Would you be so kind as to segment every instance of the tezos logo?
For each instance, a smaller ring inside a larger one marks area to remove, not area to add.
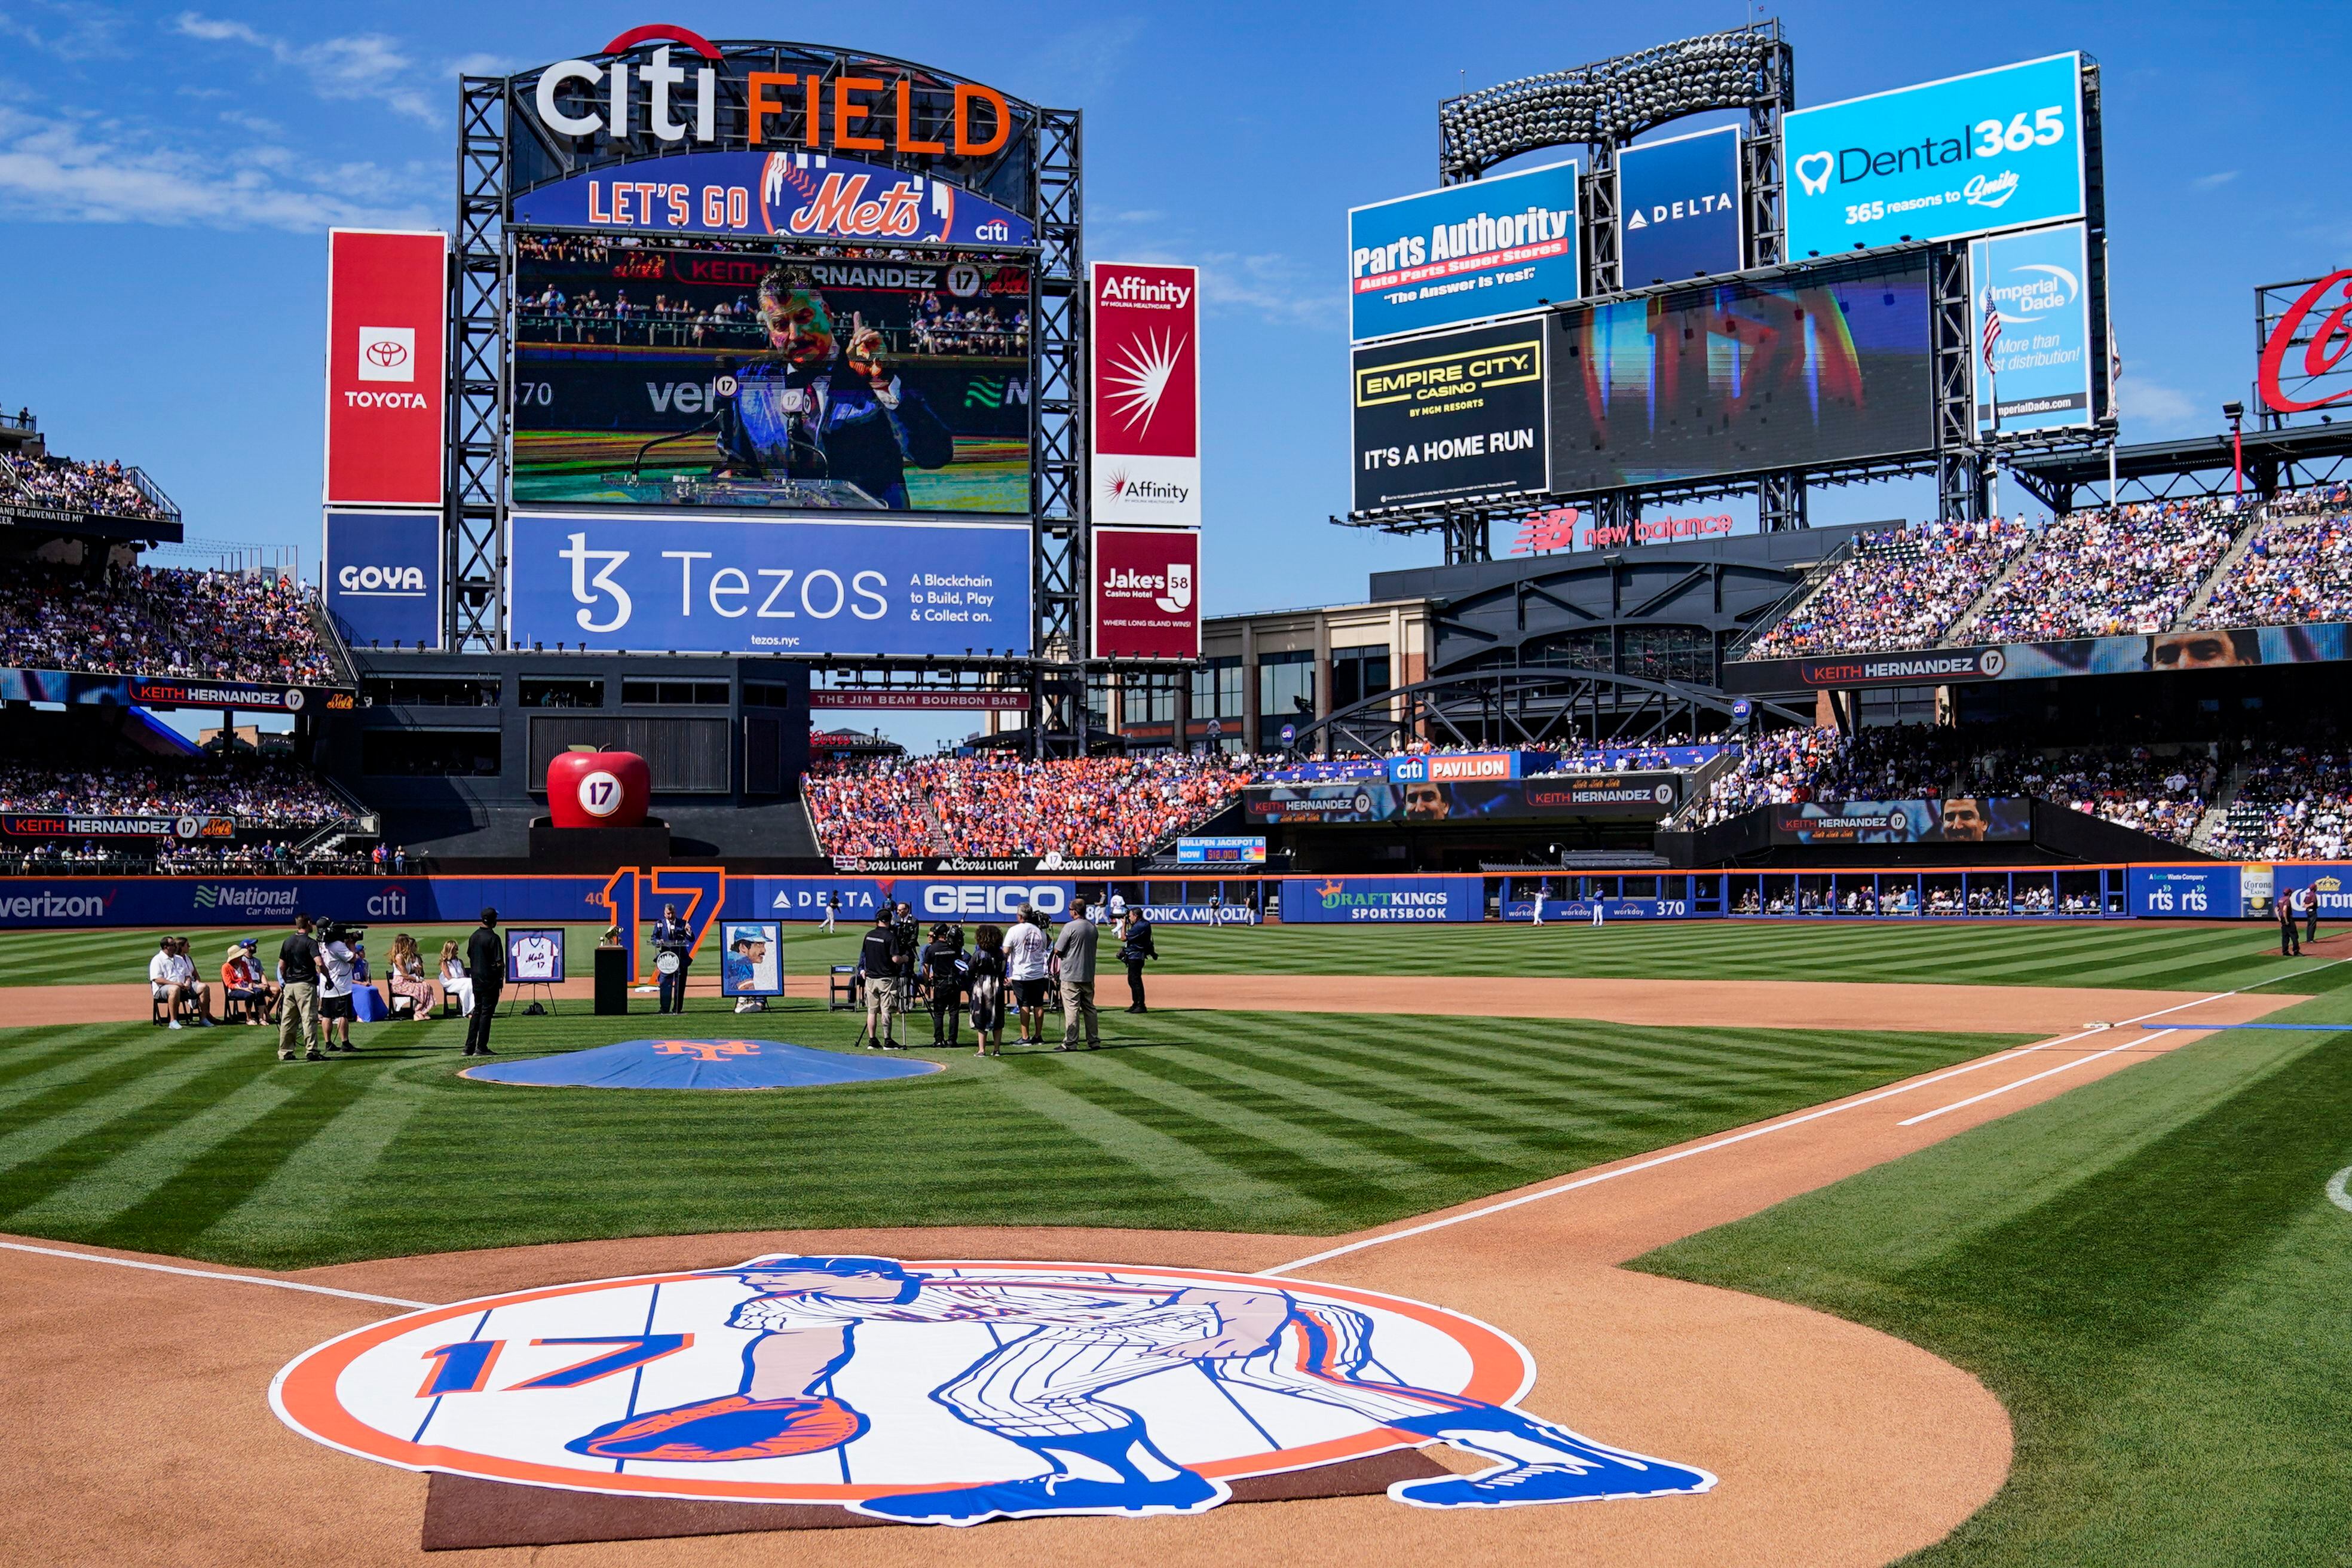
[[[415,377],[415,328],[410,327],[362,326],[359,328],[356,380],[380,382],[413,382]]]
[[[394,596],[425,596],[427,589],[424,569],[417,566],[358,566],[345,565],[337,572],[337,584],[344,593]]]

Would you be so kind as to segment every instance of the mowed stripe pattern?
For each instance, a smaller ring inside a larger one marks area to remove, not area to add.
[[[360,1057],[280,1068],[260,1029],[165,1032],[140,1025],[0,1033],[0,1230],[268,1267],[595,1237],[740,1229],[941,1224],[1052,1224],[1335,1233],[1394,1219],[1846,1095],[2015,1042],[2010,1037],[1644,1028],[1579,1022],[1181,1013],[1111,1021],[1112,1047],[1097,1053],[943,1058],[950,1070],[926,1079],[752,1095],[499,1089],[457,1079],[457,1024],[363,1027]],[[505,1048],[577,1048],[645,1034],[643,1021],[562,1016],[501,1021]],[[802,1004],[767,1016],[760,1034],[814,1045],[848,1046],[856,1023]],[[731,1035],[733,1016],[714,1011],[678,1033]]]

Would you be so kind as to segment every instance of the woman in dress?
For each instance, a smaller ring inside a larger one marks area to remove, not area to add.
[[[404,932],[395,938],[389,957],[389,987],[394,997],[407,996],[411,1003],[410,1015],[413,1021],[429,1021],[433,1011],[435,994],[433,982],[427,978],[418,945],[413,936]]]
[[[994,924],[982,924],[975,931],[975,950],[969,962],[967,1002],[969,1016],[976,1035],[976,1056],[1001,1056],[1001,1036],[1004,1019],[1003,991],[1005,969],[1003,930]]]
[[[472,980],[460,955],[458,943],[453,939],[444,942],[438,966],[442,985],[458,999],[462,1016],[470,1016],[474,1005]]]

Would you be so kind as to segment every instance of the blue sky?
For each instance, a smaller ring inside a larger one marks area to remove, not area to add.
[[[1215,614],[1360,597],[1368,571],[1430,563],[1436,545],[1334,529],[1324,520],[1347,506],[1344,209],[1434,184],[1434,103],[1445,94],[1747,21],[1749,8],[1733,4],[1357,5],[905,4],[824,14],[724,4],[648,12],[637,4],[510,8],[495,16],[456,5],[130,6],[0,0],[0,222],[7,237],[9,326],[0,342],[0,403],[33,405],[57,450],[139,462],[184,507],[194,537],[300,547],[306,572],[316,568],[325,228],[333,224],[448,226],[454,187],[454,76],[512,70],[588,51],[637,22],[672,20],[716,37],[799,37],[919,59],[1037,100],[1085,110],[1089,252],[1099,258],[1190,260],[1204,268],[1205,605]],[[1797,50],[1800,103],[1817,103],[2079,47],[2105,67],[2108,211],[2127,440],[2210,432],[2252,373],[2252,286],[2320,272],[2352,258],[2343,167],[2351,54],[2336,5],[2046,5],[1991,9],[1798,5],[1779,11]],[[1922,515],[1933,499],[1913,484],[1817,493],[1817,521]]]

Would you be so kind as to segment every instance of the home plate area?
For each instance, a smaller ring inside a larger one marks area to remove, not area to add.
[[[459,1076],[479,1081],[514,1085],[637,1089],[755,1089],[817,1086],[917,1077],[941,1070],[939,1064],[906,1059],[861,1058],[772,1040],[716,1039],[640,1039],[551,1056],[478,1065]]]

